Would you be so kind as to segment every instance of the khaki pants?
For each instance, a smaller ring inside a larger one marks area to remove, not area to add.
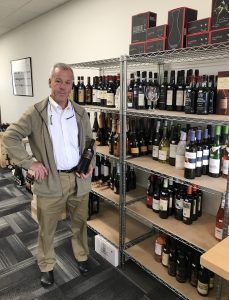
[[[69,210],[71,221],[73,235],[72,240],[72,246],[75,258],[79,261],[87,260],[87,257],[89,253],[87,238],[88,202],[89,194],[80,197],[76,197],[76,182],[74,173],[60,173],[61,184],[63,191],[63,196],[58,198],[54,197],[50,198],[37,196],[37,215],[39,224],[38,247],[37,261],[41,272],[47,272],[53,269],[56,262],[54,248],[54,237],[59,217],[67,205],[68,210]]]

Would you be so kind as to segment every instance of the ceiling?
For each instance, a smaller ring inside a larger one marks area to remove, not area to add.
[[[21,25],[28,22],[37,17],[48,12],[65,3],[72,0],[0,0],[0,36],[10,31],[11,30],[15,29]]]

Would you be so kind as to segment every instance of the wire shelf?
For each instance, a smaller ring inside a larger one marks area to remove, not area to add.
[[[69,64],[72,68],[89,69],[108,69],[119,68],[120,66],[120,57],[118,58],[113,58],[101,60],[92,61],[79,63]]]

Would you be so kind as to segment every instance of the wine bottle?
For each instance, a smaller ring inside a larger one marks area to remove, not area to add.
[[[80,85],[80,76],[78,76],[77,79],[77,83],[78,84],[74,85],[73,94],[73,101],[77,103],[79,103],[78,98],[78,89]]]
[[[158,160],[159,155],[159,151],[160,135],[160,120],[157,121],[157,122],[155,135],[153,141],[152,159],[157,160]]]
[[[215,83],[214,79],[214,75],[210,75],[209,78],[208,88],[209,92],[209,102],[208,113],[211,114],[215,114],[216,112],[216,95],[217,95]]]
[[[153,174],[150,174],[149,178],[148,176],[148,186],[147,191],[146,206],[151,209],[152,209],[153,200],[154,192],[154,186],[155,176]]]
[[[169,257],[168,264],[168,273],[170,276],[174,276],[175,278],[176,274],[176,264],[177,256],[176,247],[176,243],[174,239],[172,239],[171,242]]]
[[[117,129],[116,126],[116,120],[114,116],[112,119],[112,129],[108,139],[109,153],[109,154],[114,155],[114,141]]]
[[[192,192],[193,202],[192,217],[192,221],[196,221],[198,218],[198,205],[199,197],[197,189],[197,186],[195,185],[193,185]]]
[[[167,91],[168,81],[168,71],[166,71],[168,70],[164,71],[164,77],[163,82],[160,87],[160,91],[158,103],[158,108],[161,110],[165,110],[166,108]]]
[[[130,168],[129,175],[129,179],[128,177],[129,183],[129,189],[131,190],[136,189],[136,174],[134,169],[132,165]]]
[[[154,212],[159,213],[160,207],[160,197],[161,185],[161,181],[159,177],[156,177],[156,179],[154,187],[154,192],[153,197],[152,208]]]
[[[160,193],[159,211],[159,217],[163,219],[164,219],[168,218],[169,214],[169,197],[168,182],[168,178],[164,178],[163,182],[163,186]]]
[[[198,279],[199,270],[200,264],[200,256],[198,252],[196,250],[195,252],[192,259],[191,270],[191,275],[190,282],[192,286],[197,287]]]
[[[183,223],[188,225],[192,224],[193,218],[192,214],[193,210],[193,202],[192,189],[192,185],[188,185],[186,196],[184,197],[183,206]]]
[[[104,131],[104,113],[100,112],[99,117],[98,126],[99,124],[98,128],[95,141],[96,141],[96,146],[105,146],[106,144],[105,136]]]
[[[179,249],[176,262],[176,280],[181,283],[182,283],[186,282],[187,278],[186,261],[185,253],[182,247],[181,249]]]
[[[161,262],[162,260],[162,255],[163,247],[165,244],[165,235],[161,233],[159,233],[156,238],[155,243],[155,250],[154,252],[155,256],[154,254],[155,259],[157,262]]]
[[[184,104],[185,86],[185,74],[184,70],[179,70],[177,74],[177,81],[176,98],[176,111],[183,111],[184,109]]]
[[[119,157],[120,155],[120,120],[117,120],[117,130],[115,135],[114,136],[114,156]]]
[[[115,178],[117,171],[117,169],[115,161],[112,161],[111,170],[110,183],[110,187],[113,191],[114,190]]]
[[[174,212],[174,204],[175,196],[173,184],[173,179],[171,176],[169,179],[169,184],[168,188],[169,194],[169,209],[168,207],[169,212],[169,216],[173,214]]]
[[[170,240],[168,236],[166,237],[166,241],[163,247],[162,256],[162,264],[163,266],[168,267],[169,256],[170,250]]]
[[[77,171],[79,174],[82,173],[87,173],[89,167],[94,154],[94,150],[93,148],[95,141],[94,139],[91,139],[88,145],[88,146],[85,147],[80,159],[80,160],[77,166]]]
[[[169,157],[169,141],[167,137],[167,126],[164,126],[163,129],[163,135],[161,140],[159,144],[159,151],[158,158],[159,162],[166,163],[168,163]]]
[[[117,166],[117,169],[116,174],[114,178],[114,193],[116,194],[120,194],[120,165],[118,162],[116,168]]]
[[[130,82],[128,88],[127,103],[127,107],[130,108],[134,108],[134,94],[133,90],[134,86],[134,73],[131,73],[130,76]]]
[[[176,162],[176,156],[178,144],[178,127],[173,125],[171,127],[170,139],[169,142],[170,142],[169,153],[169,164],[173,166],[175,166]]]
[[[104,156],[103,167],[103,171],[104,171],[102,180],[103,182],[107,182],[109,180],[110,176],[110,163],[107,156]]]
[[[209,158],[210,150],[208,138],[208,129],[207,127],[204,131],[204,133],[202,145],[203,152],[202,169],[202,173],[203,175],[207,175],[209,170]]]
[[[94,120],[92,130],[94,140],[95,139],[96,139],[97,132],[99,128],[99,126],[97,116],[97,112],[94,112]]]
[[[158,104],[157,103],[160,93],[160,86],[158,80],[158,74],[156,71],[154,74],[153,90],[154,97],[156,98],[153,102],[151,98],[151,106],[150,106],[152,110],[156,108],[157,108]]]
[[[115,88],[113,80],[113,77],[112,76],[108,76],[107,94],[107,98],[106,105],[108,107],[114,108],[115,106]]]
[[[136,77],[134,83],[133,90],[134,104],[134,108],[137,109],[138,109],[139,92],[140,78],[140,71],[137,71],[136,73]]]
[[[166,110],[171,111],[175,110],[176,100],[176,93],[175,76],[175,71],[171,69],[170,82],[167,87],[167,91],[166,106]]]
[[[199,88],[197,94],[197,106],[196,113],[200,115],[207,115],[209,110],[209,97],[208,80],[208,76],[206,75],[201,76],[199,78]]]
[[[183,206],[185,194],[184,187],[182,184],[179,184],[175,197],[175,209],[174,214],[176,219],[179,220],[183,220]]]
[[[195,75],[191,75],[191,79],[189,87],[186,88],[185,99],[185,105],[184,109],[186,114],[194,114],[196,111],[196,106],[197,94],[196,83],[196,79]],[[192,72],[192,70],[189,71]]]
[[[98,105],[100,104],[97,97],[98,91],[98,80],[99,80],[98,76],[96,76],[93,78],[92,93],[92,104],[94,105]]]
[[[140,152],[139,148],[139,144],[138,137],[137,137],[135,124],[133,121],[132,126],[132,132],[130,138],[130,148],[131,156],[134,157],[138,157]]]
[[[185,164],[184,173],[184,177],[188,179],[193,179],[195,178],[195,174],[196,162],[197,151],[195,143],[195,131],[191,130],[190,135],[190,143],[186,146],[185,157]]]
[[[84,76],[81,76],[80,79],[80,84],[78,88],[78,102],[80,105],[84,105],[85,103],[86,95],[86,91],[84,83]]]
[[[145,86],[144,82],[145,78],[143,78],[141,82],[139,79],[138,92],[138,100],[137,109],[144,109],[145,107]],[[146,72],[144,73],[145,72],[141,72],[143,73],[143,75],[144,77]]]
[[[219,125],[218,124],[215,128],[215,138],[214,143],[210,151],[209,166],[209,173],[208,175],[212,177],[219,177],[220,175],[220,171],[221,153],[220,139],[221,131],[221,126]]]
[[[121,98],[120,91],[120,74],[118,74],[117,77],[115,87],[115,107],[119,109],[120,109],[120,104],[121,106],[120,100],[121,100],[120,96]]]
[[[222,158],[222,167],[221,169],[222,173],[222,177],[227,178],[228,176],[229,160],[229,138],[226,146],[223,151]]]
[[[87,84],[85,88],[85,104],[87,105],[91,105],[92,103],[92,86],[90,82],[90,77],[87,77]]]
[[[185,161],[185,157],[186,143],[187,145],[186,138],[186,132],[183,130],[181,130],[181,134],[179,143],[177,145],[176,155],[175,162],[175,167],[182,170],[184,169]]]
[[[217,212],[216,218],[215,231],[215,238],[219,241],[221,241],[223,238],[223,228],[224,214],[225,198],[225,193],[222,194],[221,202],[219,208]]]
[[[202,136],[202,132],[199,128],[197,131],[196,129],[196,151],[197,149],[196,156],[196,162],[195,175],[196,177],[200,177],[202,174],[203,158],[203,154],[202,139],[201,134]]]
[[[145,131],[143,127],[143,122],[144,121],[140,120],[139,125],[140,125],[139,136],[139,145],[140,155],[143,156],[148,154],[148,151],[146,138],[144,133]]]
[[[207,296],[209,292],[209,273],[207,269],[201,265],[200,266],[198,277],[197,288],[198,293],[202,296]]]

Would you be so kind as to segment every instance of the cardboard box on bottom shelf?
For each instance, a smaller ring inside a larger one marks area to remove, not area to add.
[[[95,238],[95,251],[99,254],[114,266],[117,267],[119,263],[119,249],[114,246],[106,240],[100,235],[96,235]]]
[[[33,193],[33,198],[31,202],[31,214],[33,219],[37,222],[38,222],[37,217],[37,196],[34,194]],[[67,209],[64,209],[64,210],[61,215],[59,219],[59,220],[63,220],[66,219],[67,215]]]
[[[139,43],[134,43],[129,45],[129,55],[144,54],[145,52],[145,42],[141,42]]]
[[[206,45],[210,43],[210,41],[209,32],[205,33],[203,33],[188,35],[186,37],[186,47],[190,47]]]

